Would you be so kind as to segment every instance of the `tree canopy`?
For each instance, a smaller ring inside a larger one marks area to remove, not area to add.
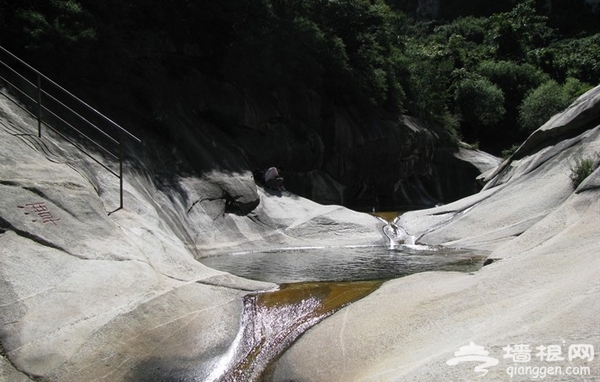
[[[70,62],[71,73],[115,70],[129,57],[122,44],[139,44],[149,57],[172,67],[175,76],[192,69],[239,87],[266,91],[302,88],[316,90],[329,104],[347,106],[366,104],[435,121],[460,138],[496,153],[520,140],[559,107],[563,107],[584,91],[600,82],[600,36],[598,22],[588,17],[590,12],[562,1],[552,2],[574,14],[581,14],[585,22],[578,28],[576,19],[569,21],[548,11],[534,0],[523,0],[514,5],[500,1],[490,16],[473,1],[455,2],[454,7],[442,6],[441,13],[448,21],[433,20],[421,21],[401,11],[403,7],[414,6],[412,1],[356,0],[175,0],[168,2],[125,0],[28,0],[19,2],[0,0],[0,44],[41,64],[41,69],[53,71],[61,77],[60,62]],[[102,64],[103,57],[112,57],[112,68]],[[560,98],[553,92],[559,88]]]

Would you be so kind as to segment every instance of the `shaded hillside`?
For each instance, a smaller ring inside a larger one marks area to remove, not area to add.
[[[467,182],[449,190],[433,177],[444,172],[432,162],[449,163],[435,152],[455,154],[460,138],[496,154],[520,142],[535,128],[598,80],[598,34],[565,41],[547,25],[547,18],[536,13],[530,1],[488,19],[461,19],[446,25],[419,24],[380,1],[317,2],[229,0],[196,3],[180,0],[168,4],[130,1],[55,1],[22,3],[0,2],[0,42],[101,110],[144,136],[172,144],[174,158],[164,158],[167,163],[178,163],[178,154],[191,158],[195,172],[219,168],[250,171],[277,164],[283,167],[290,190],[323,203],[337,203],[361,209],[427,206],[456,199],[478,189],[474,177],[479,171],[470,167],[468,176],[456,175]]]

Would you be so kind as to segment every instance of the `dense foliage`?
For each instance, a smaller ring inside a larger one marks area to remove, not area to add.
[[[393,9],[383,0],[222,0],[157,2],[129,0],[25,0],[19,2],[0,0],[0,44],[41,64],[43,69],[61,76],[61,62],[70,62],[70,74],[119,70],[119,60],[129,60],[124,44],[137,44],[147,55],[172,68],[173,75],[183,75],[192,68],[241,88],[276,90],[312,89],[330,104],[346,106],[370,104],[395,112],[402,112],[438,122],[458,137],[495,153],[516,143],[583,92],[600,82],[600,35],[597,21],[588,9],[569,5],[564,1],[554,1],[559,10],[562,5],[574,17],[570,21],[554,13],[550,14],[533,0],[524,0],[513,6],[510,1],[497,2],[495,8],[481,7],[480,1],[461,1],[440,10],[449,22],[421,22],[398,10],[416,2],[398,0],[389,2]],[[101,61],[111,57],[111,65]]]

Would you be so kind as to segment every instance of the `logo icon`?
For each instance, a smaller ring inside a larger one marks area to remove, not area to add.
[[[489,352],[484,349],[484,347],[476,345],[472,340],[469,345],[461,347],[458,351],[454,353],[455,358],[449,360],[445,363],[450,366],[454,366],[464,362],[480,362],[481,364],[474,367],[474,372],[481,373],[479,377],[485,376],[488,372],[487,368],[498,364],[500,360],[488,356]]]

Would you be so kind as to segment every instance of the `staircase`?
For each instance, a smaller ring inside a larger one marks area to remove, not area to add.
[[[42,139],[44,128],[49,129],[68,142],[113,175],[119,179],[120,201],[118,210],[123,208],[123,180],[124,138],[140,144],[140,139],[110,119],[4,48],[0,46],[0,86],[0,94],[5,97],[34,118],[37,122],[37,136]],[[115,161],[118,161],[118,168],[114,168]]]

